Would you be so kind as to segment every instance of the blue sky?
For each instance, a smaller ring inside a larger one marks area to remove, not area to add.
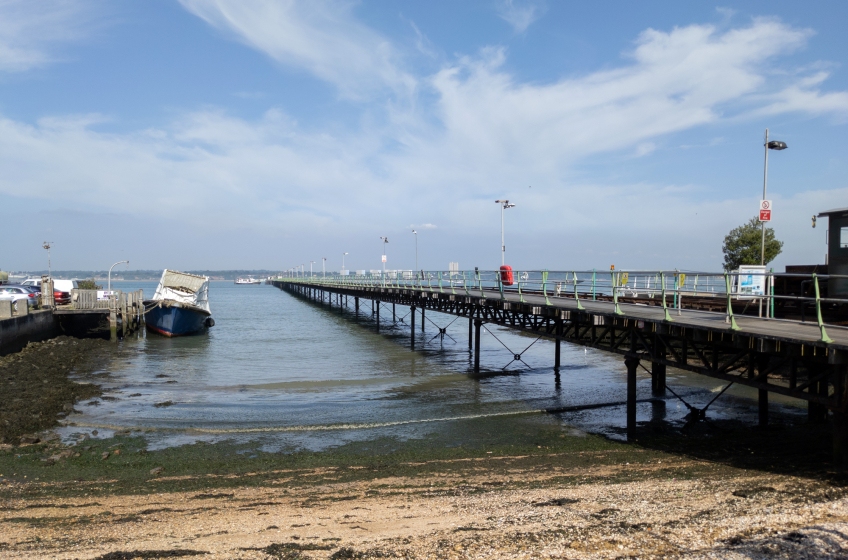
[[[330,268],[339,268],[343,251],[349,268],[380,268],[381,236],[389,236],[389,268],[414,268],[414,227],[418,232],[421,268],[496,267],[500,261],[499,197],[517,203],[506,215],[507,260],[517,268],[641,268],[720,269],[722,236],[755,213],[762,190],[764,128],[790,148],[769,157],[769,195],[775,206],[773,227],[786,246],[774,266],[823,262],[825,229],[809,227],[812,213],[848,204],[848,167],[843,149],[848,121],[848,3],[740,2],[721,4],[666,2],[569,3],[548,1],[386,2],[231,0],[153,0],[142,2],[0,0],[0,221],[5,225],[0,269],[44,268],[43,240],[54,241],[53,264],[60,269],[104,269],[117,260],[130,259],[132,268],[286,268],[327,257]]]

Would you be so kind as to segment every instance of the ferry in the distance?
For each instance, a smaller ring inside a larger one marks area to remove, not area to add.
[[[243,284],[261,284],[261,280],[253,278],[254,277],[241,277],[236,279],[234,283],[238,285]]]

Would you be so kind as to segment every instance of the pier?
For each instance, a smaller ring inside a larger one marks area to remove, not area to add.
[[[515,283],[507,283],[498,271],[450,272],[401,271],[383,275],[281,276],[267,282],[299,297],[348,307],[352,298],[354,312],[359,314],[362,300],[371,300],[371,311],[379,332],[381,307],[390,305],[394,317],[397,305],[409,307],[412,350],[415,346],[415,316],[420,312],[423,329],[427,309],[468,319],[468,347],[473,350],[472,374],[480,374],[481,327],[491,323],[555,341],[551,368],[559,375],[562,341],[594,348],[621,355],[627,370],[626,423],[628,438],[636,437],[636,374],[641,371],[651,375],[653,394],[660,399],[667,394],[666,369],[672,367],[727,382],[758,389],[759,425],[767,426],[769,392],[807,401],[809,421],[824,424],[832,417],[835,463],[845,468],[848,463],[848,328],[822,321],[822,311],[843,305],[843,299],[821,297],[818,281],[828,279],[811,274],[816,296],[773,295],[751,298],[735,291],[733,273],[684,273],[677,272],[614,271],[600,276],[595,272],[526,271],[518,274]],[[774,300],[808,303],[817,311],[813,321],[773,318]],[[738,315],[739,301],[766,307],[763,316]],[[692,417],[704,419],[708,406],[700,409],[689,406]],[[514,360],[521,361],[521,353],[515,353]]]

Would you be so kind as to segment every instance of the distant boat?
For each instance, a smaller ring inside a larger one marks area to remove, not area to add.
[[[235,284],[239,285],[242,284],[261,284],[261,280],[260,279],[256,279],[252,277],[240,277],[235,280]]]
[[[165,269],[152,299],[145,301],[145,320],[147,328],[163,335],[171,337],[193,334],[215,325],[208,303],[208,291],[209,277],[202,276]]]

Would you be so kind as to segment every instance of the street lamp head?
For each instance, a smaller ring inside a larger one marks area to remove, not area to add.
[[[389,242],[387,237],[385,237],[381,236],[380,238],[384,243],[388,243]]]
[[[816,215],[813,215],[812,218],[812,228],[815,228],[816,226]]]
[[[768,149],[777,150],[783,150],[787,148],[788,147],[786,143],[781,141],[770,141],[766,144]]]
[[[417,231],[414,229],[413,228],[412,233],[417,235]]]
[[[343,255],[348,255],[349,253],[348,252],[344,252]]]

